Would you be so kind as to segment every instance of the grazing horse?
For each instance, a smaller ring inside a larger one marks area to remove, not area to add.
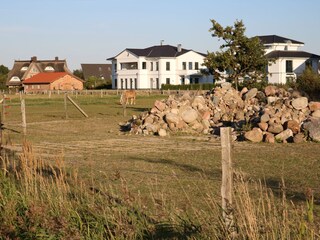
[[[134,90],[125,90],[121,95],[120,100],[120,104],[127,104],[125,105],[129,104],[129,98],[130,100],[130,105],[135,104],[136,96],[136,91]]]

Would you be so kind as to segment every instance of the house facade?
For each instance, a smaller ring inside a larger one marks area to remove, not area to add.
[[[112,89],[160,89],[162,84],[171,84],[173,85],[199,83],[213,83],[213,76],[204,76],[201,72],[202,64],[206,55],[192,50],[183,49],[180,44],[176,47],[169,45],[159,45],[143,49],[125,49],[116,56],[112,58],[106,59],[112,61]]]
[[[258,36],[261,42],[264,44],[266,52],[266,57],[275,61],[273,64],[271,61],[268,67],[268,82],[274,84],[285,84],[289,81],[295,81],[298,76],[303,73],[307,66],[312,68],[315,72],[319,72],[318,71],[320,56],[315,54],[309,53],[299,49],[304,46],[304,43],[291,39],[275,35],[267,35],[263,36]]]
[[[10,88],[22,89],[24,80],[32,77],[40,73],[64,72],[72,75],[72,72],[68,69],[67,65],[66,60],[61,60],[57,57],[53,60],[38,60],[36,55],[29,60],[15,60],[13,67],[8,74],[6,85]]]
[[[71,91],[76,90],[83,90],[83,81],[80,79],[72,75],[65,72],[52,72],[50,73],[46,72],[42,72],[44,73],[39,73],[23,81],[23,85],[25,93],[38,93],[45,92],[51,90]]]

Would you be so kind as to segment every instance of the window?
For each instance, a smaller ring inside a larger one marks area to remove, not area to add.
[[[134,79],[130,78],[130,89],[133,89],[133,80]]]
[[[199,70],[199,63],[197,62],[195,62],[195,70]]]
[[[189,70],[192,70],[192,62],[189,62]]]
[[[186,70],[186,62],[182,62],[182,69],[185,70]]]
[[[150,71],[153,71],[153,62],[149,63],[151,64]]]
[[[159,62],[156,62],[156,71],[159,71]]]
[[[146,62],[142,62],[142,69],[146,69]]]
[[[115,79],[115,89],[117,89],[117,79]]]
[[[125,88],[124,87],[124,81],[125,80],[121,79],[121,89]]]
[[[166,62],[166,71],[170,71],[170,62]]]
[[[54,68],[51,66],[47,66],[45,69],[45,71],[54,71]]]
[[[181,77],[181,85],[185,85],[185,78],[183,77]]]
[[[117,72],[117,64],[114,64],[114,71]]]
[[[137,78],[135,78],[134,81],[135,89],[139,88],[138,87],[137,82]]]
[[[166,84],[170,84],[170,78],[166,78]]]
[[[128,89],[128,79],[126,77],[125,82],[125,89]]]
[[[159,89],[160,89],[159,78],[156,78],[156,88]]]
[[[286,73],[292,73],[293,71],[293,64],[292,60],[286,60]]]

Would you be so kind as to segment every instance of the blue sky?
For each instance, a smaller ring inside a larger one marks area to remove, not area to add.
[[[212,38],[208,30],[212,26],[209,19],[214,19],[223,26],[232,25],[237,20],[243,20],[246,27],[246,36],[266,35],[274,34],[294,39],[306,43],[302,50],[320,55],[320,33],[319,29],[320,21],[320,0],[270,0],[266,1],[252,0],[227,0],[223,1],[209,0],[160,0],[156,1],[148,0],[49,0],[5,0],[1,3],[0,12],[0,63],[10,68],[12,67],[14,60],[24,60],[36,55],[40,59],[54,59],[55,55],[62,59],[66,59],[69,67],[72,70],[81,68],[81,63],[108,63],[106,59],[117,54],[126,48],[143,48],[160,44],[160,40],[164,40],[164,44],[176,45],[181,43],[183,48],[192,49],[200,52],[217,51],[222,42]]]

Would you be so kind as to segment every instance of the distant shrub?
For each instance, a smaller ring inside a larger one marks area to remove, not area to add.
[[[161,89],[164,90],[198,90],[210,90],[214,88],[215,86],[215,84],[211,83],[204,83],[200,84],[196,84],[180,85],[162,84]]]
[[[306,93],[312,98],[319,99],[320,97],[319,95],[320,91],[320,78],[319,74],[315,72],[310,68],[306,68],[304,72],[298,77],[296,83],[296,87],[299,88],[297,89]]]

